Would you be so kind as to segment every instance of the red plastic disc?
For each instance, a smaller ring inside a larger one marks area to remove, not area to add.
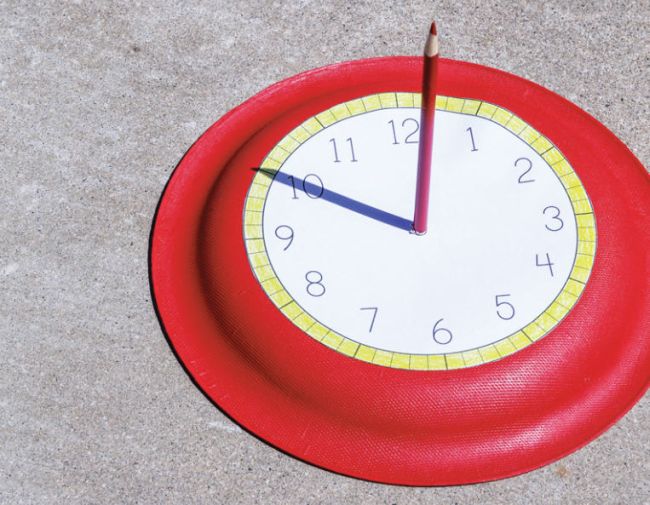
[[[383,91],[418,91],[421,80],[421,58],[393,57],[343,63],[303,73],[268,88],[227,114],[198,139],[176,168],[161,198],[151,235],[150,268],[152,290],[163,329],[182,364],[202,391],[220,408],[251,433],[295,457],[338,473],[381,482],[412,485],[440,485],[470,483],[507,477],[545,465],[581,447],[613,424],[642,396],[648,387],[650,366],[650,292],[646,287],[650,271],[650,180],[643,166],[611,132],[579,108],[540,86],[504,72],[472,64],[441,59],[438,90],[443,95],[482,99],[510,110],[547,137],[566,155],[590,196],[598,225],[598,248],[591,277],[577,305],[557,327],[543,339],[506,358],[476,367],[437,372],[402,370],[368,364],[333,351],[303,333],[275,308],[255,279],[248,262],[242,234],[242,207],[256,167],[279,139],[309,117],[340,102]]]

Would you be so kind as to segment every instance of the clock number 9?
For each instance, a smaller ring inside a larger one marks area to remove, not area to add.
[[[546,215],[547,211],[555,210],[554,215],[550,217],[554,220],[558,222],[554,227],[552,227],[545,223],[545,228],[550,231],[555,232],[560,231],[563,227],[564,224],[562,219],[560,217],[560,209],[555,206],[548,206],[543,210],[543,214]]]
[[[324,295],[326,291],[326,287],[322,284],[323,278],[321,273],[317,271],[309,271],[305,274],[305,278],[308,284],[307,285],[306,290],[308,294],[314,297],[319,297]]]
[[[495,296],[495,301],[497,309],[496,312],[499,318],[504,320],[508,320],[512,319],[515,315],[515,310],[514,306],[510,303],[506,301],[500,301],[500,297],[501,298],[512,296],[509,294],[504,294]]]
[[[520,163],[527,166],[526,170],[519,176],[518,180],[519,184],[535,182],[535,179],[532,178],[524,179],[524,176],[529,173],[532,169],[533,165],[532,161],[527,158],[523,157],[516,160],[514,164],[516,168]]]
[[[433,338],[436,343],[443,345],[449,344],[452,340],[453,336],[452,332],[448,329],[444,328],[438,328],[438,324],[444,320],[440,318],[435,324],[433,328]]]
[[[294,237],[294,233],[293,229],[289,226],[285,225],[279,225],[275,230],[275,236],[281,240],[288,241],[288,244],[282,249],[286,251],[291,245]],[[285,231],[282,230],[287,230]]]

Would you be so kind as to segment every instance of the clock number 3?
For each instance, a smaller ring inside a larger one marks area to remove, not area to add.
[[[550,227],[549,224],[545,224],[545,228],[550,231],[555,232],[560,231],[563,227],[564,223],[560,217],[560,209],[555,206],[548,206],[543,210],[543,214],[546,215],[548,211],[555,215],[551,215],[551,219],[556,223]]]
[[[439,319],[435,324],[433,328],[433,338],[436,343],[444,345],[448,344],[452,341],[453,337],[452,333],[449,329],[442,327],[439,328],[438,326],[444,319]]]
[[[512,319],[515,315],[515,310],[514,306],[510,303],[501,299],[511,296],[510,294],[503,294],[501,295],[496,295],[495,298],[496,307],[497,307],[496,313],[498,317],[504,320],[508,320]]]
[[[308,284],[307,285],[306,290],[308,294],[314,297],[319,297],[324,295],[326,291],[326,287],[322,284],[323,278],[321,273],[317,271],[309,271],[305,274],[305,278]]]

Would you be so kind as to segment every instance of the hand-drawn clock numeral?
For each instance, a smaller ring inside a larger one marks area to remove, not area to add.
[[[350,158],[350,162],[357,162],[358,160],[356,157],[354,146],[352,138],[348,137],[345,141],[349,144]],[[332,144],[334,157],[334,163],[339,163],[342,161],[339,157],[339,152],[337,146],[336,138],[332,138],[328,141]]]
[[[282,249],[286,251],[291,245],[293,241],[294,235],[294,230],[290,226],[286,225],[279,225],[275,230],[275,236],[279,239],[284,241],[288,241],[288,244]]]
[[[500,300],[500,298],[510,297],[510,294],[495,295],[495,303],[497,308],[496,313],[498,317],[504,320],[508,320],[512,319],[515,315],[516,311],[514,306],[510,303],[506,301]]]
[[[540,263],[539,260],[539,256],[540,255],[536,254],[536,266],[541,267],[548,267],[551,277],[555,276],[554,275],[553,268],[551,267],[555,264],[553,263],[552,263],[550,258],[549,253],[545,253],[546,257],[546,263]]]
[[[301,183],[302,189],[303,191],[309,198],[316,199],[320,198],[324,192],[324,185],[322,180],[317,174],[308,174],[302,181],[298,178],[297,182],[293,175],[287,177],[291,182],[293,193],[292,199],[299,199],[296,187],[296,182]]]
[[[545,224],[545,228],[550,231],[555,232],[560,231],[563,227],[564,223],[560,217],[560,209],[555,206],[548,206],[543,210],[543,214],[546,215],[548,211],[555,211],[551,218],[552,220],[558,222],[553,226],[549,226],[549,224]]]
[[[407,118],[402,121],[401,126],[406,129],[407,124],[411,124],[412,130],[405,135],[403,143],[408,144],[416,144],[419,142],[419,138],[417,134],[420,128],[419,121],[413,118]],[[400,144],[397,133],[395,125],[394,120],[387,121],[391,126],[393,138],[393,144],[396,145]]]
[[[308,294],[314,297],[319,297],[324,295],[326,291],[325,287],[322,283],[323,279],[323,275],[317,271],[309,271],[305,274],[305,278],[308,284],[307,285],[306,290]]]
[[[535,178],[524,178],[525,175],[529,173],[532,169],[533,165],[532,161],[527,158],[523,157],[517,159],[514,164],[516,168],[521,162],[524,166],[528,165],[527,166],[526,170],[519,176],[518,180],[519,184],[535,182]]]
[[[438,324],[444,320],[440,318],[435,324],[433,328],[433,340],[439,344],[444,345],[448,344],[452,341],[453,337],[452,332],[448,329],[442,327],[438,328]]]
[[[373,313],[368,332],[371,333],[373,329],[378,310],[378,307],[364,307],[359,309],[362,311],[373,311]]]
[[[478,149],[476,146],[475,140],[472,127],[469,127],[465,130],[470,133],[469,134],[471,142],[472,147],[471,152],[475,152],[479,150]]]

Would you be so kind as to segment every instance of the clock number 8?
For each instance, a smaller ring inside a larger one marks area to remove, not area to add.
[[[321,273],[317,271],[309,271],[305,274],[305,278],[308,284],[307,285],[306,290],[308,294],[314,297],[319,297],[324,295],[326,290],[325,286],[322,283],[323,277]]]
[[[452,332],[448,329],[444,328],[438,328],[438,324],[444,320],[440,318],[435,324],[433,328],[433,338],[436,343],[443,345],[449,344],[452,340],[453,336]]]

